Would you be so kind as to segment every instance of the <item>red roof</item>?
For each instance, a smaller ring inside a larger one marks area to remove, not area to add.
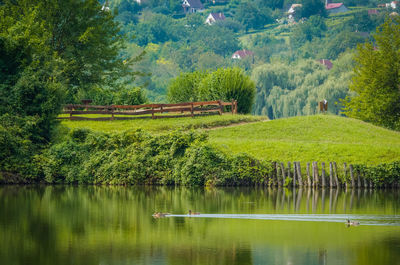
[[[326,5],[326,8],[327,10],[339,8],[344,4],[342,3],[330,3]]]
[[[254,53],[248,50],[239,50],[235,52],[232,57],[236,55],[237,55],[241,58],[243,58],[247,56],[251,56],[255,54]]]
[[[331,61],[327,59],[320,59],[322,60],[318,60],[318,62],[326,66],[329,71],[333,66],[333,65]]]

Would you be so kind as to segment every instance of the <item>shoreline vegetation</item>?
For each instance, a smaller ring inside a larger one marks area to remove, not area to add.
[[[251,186],[255,185],[288,187],[301,185],[317,187],[321,186],[372,187],[398,187],[400,180],[400,162],[396,160],[400,151],[400,136],[398,132],[388,130],[355,120],[331,115],[320,115],[305,117],[299,117],[263,122],[263,118],[240,115],[225,115],[205,117],[158,120],[146,122],[140,121],[97,122],[77,121],[63,121],[56,134],[59,138],[40,154],[34,156],[22,175],[1,174],[0,183],[92,184],[119,185],[175,185],[198,186]],[[288,149],[286,159],[276,159],[279,154],[280,144],[285,147],[288,141],[302,150],[303,158],[308,159],[314,154],[314,159],[300,161],[300,156],[293,158],[294,153]],[[314,143],[325,149],[324,145],[329,145],[333,148],[318,152],[307,149],[307,137],[312,138]],[[254,146],[269,146],[274,140],[276,145],[267,152],[255,152]],[[241,125],[205,131],[202,128],[240,123]],[[372,163],[364,158],[374,155],[381,157]],[[307,162],[318,162],[318,168],[313,168],[313,163],[307,168]],[[330,159],[329,152],[333,152],[337,159]],[[343,162],[347,163],[347,172],[343,168]],[[359,153],[358,146],[363,146],[363,152]],[[246,141],[254,141],[253,145],[248,145]],[[288,170],[287,163],[291,161],[291,166]],[[324,171],[320,163],[325,162]],[[340,140],[342,145],[336,146]],[[247,125],[242,122],[252,122]],[[163,129],[159,130],[164,122]],[[221,138],[224,134],[225,141]]]

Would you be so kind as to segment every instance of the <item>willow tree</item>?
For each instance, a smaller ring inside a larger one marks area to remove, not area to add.
[[[378,125],[400,130],[400,18],[396,17],[394,18],[389,18],[378,28],[376,34],[374,35],[375,43],[368,43],[358,46],[355,61],[354,75],[350,89],[353,93],[353,96],[347,97],[344,103],[345,107],[344,112],[347,116],[357,118]]]

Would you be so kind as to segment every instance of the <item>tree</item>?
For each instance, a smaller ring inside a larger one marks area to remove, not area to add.
[[[245,1],[241,3],[238,7],[234,17],[243,24],[246,30],[252,29],[258,29],[263,28],[266,23],[272,22],[272,11],[269,7],[264,7],[260,8],[254,3]]]
[[[80,89],[87,89],[94,85],[116,86],[123,76],[130,77],[129,66],[131,62],[130,58],[119,58],[119,52],[124,46],[124,40],[122,35],[118,34],[120,29],[111,12],[101,9],[100,2],[93,0],[50,0],[46,1],[34,0],[6,0],[0,8],[1,34],[20,43],[34,54],[51,54],[54,59],[60,62],[62,82],[67,86],[67,98],[71,101],[75,93]]]
[[[167,96],[169,101],[174,103],[179,102],[184,102],[197,101],[199,100],[198,95],[199,94],[198,89],[200,83],[208,73],[205,71],[195,71],[191,73],[182,73],[176,78],[171,82],[168,88],[168,94]]]
[[[396,17],[387,19],[384,24],[377,28],[376,34],[374,36],[377,49],[372,42],[367,44],[358,46],[355,58],[354,78],[350,88],[356,95],[346,98],[344,112],[347,116],[356,118],[379,125],[399,130],[400,128],[400,24],[400,19]]]
[[[21,173],[19,169],[32,160],[35,154],[49,143],[56,120],[62,105],[65,101],[74,101],[79,90],[87,91],[95,86],[106,87],[120,87],[135,76],[130,68],[137,58],[122,58],[119,53],[124,46],[124,37],[119,34],[119,25],[114,20],[112,13],[106,10],[102,10],[100,3],[96,0],[3,0],[0,4],[0,137],[1,146],[0,157],[9,156],[10,163],[0,164],[0,172],[14,170]],[[18,132],[13,141],[3,140],[8,139],[10,130]],[[21,159],[21,155],[18,150],[26,150],[27,145],[31,147],[25,154],[26,159]],[[22,165],[15,165],[15,161],[19,161]]]
[[[204,78],[199,85],[199,100],[224,100],[226,101],[237,100],[238,104],[238,113],[250,113],[255,99],[256,89],[254,82],[239,68],[229,68],[223,69],[221,68],[211,73]]]
[[[321,38],[324,33],[326,29],[325,19],[319,16],[311,16],[308,20],[303,23],[298,24],[298,25],[293,28],[293,33],[291,37],[291,43],[294,47],[298,47],[302,45],[307,41],[312,41],[313,38]]]
[[[301,17],[307,18],[313,15],[325,16],[327,15],[325,7],[325,1],[321,0],[303,0],[302,2],[301,13]]]

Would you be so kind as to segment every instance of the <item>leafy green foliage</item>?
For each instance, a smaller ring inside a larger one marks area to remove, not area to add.
[[[200,101],[217,100],[230,101],[234,99],[238,101],[238,113],[248,113],[252,110],[255,94],[255,86],[248,76],[247,76],[238,68],[228,68],[226,69],[219,69],[213,72],[197,72],[182,74],[172,82],[168,89],[168,97],[171,102],[179,102]]]
[[[325,1],[317,0],[302,0],[301,15],[301,17],[306,18],[307,18],[314,15],[322,16],[326,16],[327,15],[325,7]]]
[[[396,17],[393,19],[387,19],[385,23],[379,28],[374,36],[377,48],[375,49],[373,42],[358,47],[358,52],[355,58],[356,64],[354,70],[355,74],[350,89],[356,93],[345,101],[345,114],[350,117],[358,118],[375,124],[392,128],[400,129],[400,92],[399,88],[400,84],[400,25],[399,27],[400,19]]]
[[[321,38],[324,31],[325,33],[326,27],[325,21],[323,17],[313,15],[309,19],[302,23],[300,23],[293,29],[293,33],[291,37],[291,42],[293,46],[297,46],[298,47],[300,46],[307,41],[312,41],[313,38]]]
[[[250,113],[254,102],[255,94],[255,85],[253,81],[238,68],[228,68],[226,69],[219,69],[216,71],[211,73],[202,80],[199,86],[199,99],[204,101],[209,100],[222,100],[226,101],[237,100],[238,104],[238,113]]]
[[[335,114],[340,114],[340,99],[344,99],[348,93],[348,86],[351,78],[352,60],[351,54],[344,54],[341,58],[333,62],[334,67],[328,71],[326,67],[317,62],[312,60],[300,61],[295,65],[289,65],[282,63],[276,63],[266,64],[259,66],[253,70],[252,78],[255,82],[257,87],[257,97],[255,105],[255,114],[267,115],[271,119],[293,116],[304,115],[309,115],[318,113],[317,105],[320,100],[327,99],[329,104],[328,111]]]
[[[198,92],[200,82],[206,77],[208,73],[203,71],[195,71],[191,73],[182,73],[176,78],[171,82],[168,88],[168,98],[169,102],[177,103],[178,102],[184,102],[199,101]]]
[[[235,19],[241,22],[247,30],[253,28],[251,29],[256,29],[263,28],[265,24],[272,22],[273,18],[272,17],[272,10],[267,7],[261,7],[255,3],[249,1],[245,1],[240,4],[237,9],[235,15]]]
[[[216,185],[249,185],[262,182],[268,179],[269,163],[256,161],[252,157],[246,156],[230,157],[210,146],[206,145],[206,138],[205,134],[175,132],[158,136],[152,136],[140,130],[134,131],[128,131],[114,135],[78,129],[70,132],[69,136],[61,143],[54,145],[41,155],[40,164],[44,180],[49,183],[67,183],[140,184],[166,184],[199,185],[209,184]]]

